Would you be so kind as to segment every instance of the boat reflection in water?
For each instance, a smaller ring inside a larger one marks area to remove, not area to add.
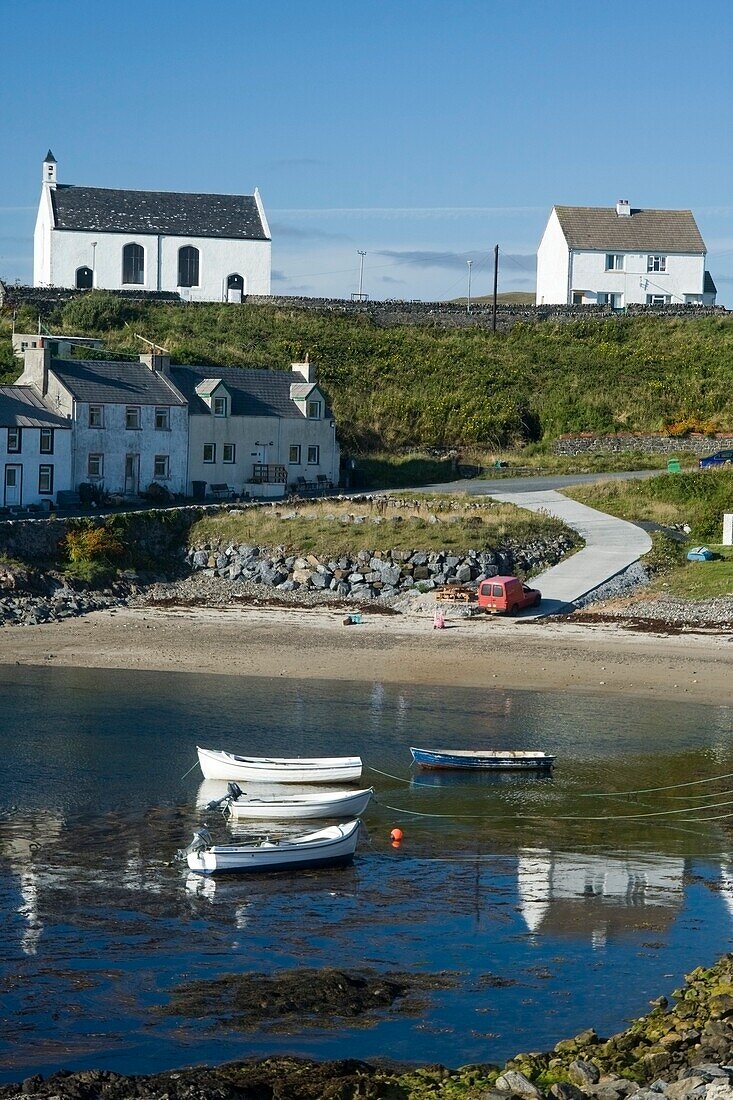
[[[36,956],[44,927],[40,911],[41,890],[44,878],[45,852],[59,839],[64,823],[62,818],[53,814],[43,814],[14,820],[0,832],[0,852],[7,862],[8,869],[18,880],[20,900],[16,910],[24,923],[20,939],[20,950],[27,956]]]
[[[517,883],[522,917],[529,932],[578,938],[588,934],[594,947],[602,947],[610,935],[627,933],[638,929],[639,909],[644,909],[644,920],[661,929],[669,925],[683,906],[685,861],[681,858],[658,856],[601,856],[527,848],[520,849],[517,866]]]

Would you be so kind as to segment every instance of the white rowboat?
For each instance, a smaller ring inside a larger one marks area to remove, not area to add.
[[[257,843],[234,845],[216,845],[196,846],[196,839],[186,852],[187,863],[191,871],[203,874],[276,870],[290,870],[347,863],[352,859],[357,845],[360,823],[358,819],[344,824],[334,825],[303,836],[279,840],[266,838]]]
[[[226,752],[197,747],[199,763],[205,779],[245,782],[310,783],[327,783],[359,781],[362,771],[361,757],[307,758],[265,758],[241,756]]]
[[[243,819],[275,820],[329,818],[342,819],[359,816],[366,810],[374,791],[370,788],[356,791],[337,791],[314,794],[302,794],[269,798],[243,797],[227,802],[226,811],[234,822]]]

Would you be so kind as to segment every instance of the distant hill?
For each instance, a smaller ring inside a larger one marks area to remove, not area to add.
[[[108,293],[94,291],[58,307],[45,321],[50,330],[103,337],[111,355],[138,356],[141,346],[134,332],[169,349],[175,362],[286,369],[309,354],[332,404],[342,445],[364,451],[472,445],[494,449],[522,441],[552,439],[563,433],[660,430],[667,423],[680,428],[733,428],[733,316],[718,315],[681,317],[623,316],[523,323],[493,334],[486,326],[448,327],[433,324],[381,327],[367,314],[339,314],[272,303],[174,305],[123,300]],[[13,381],[20,372],[10,347],[11,317],[8,311],[0,319],[0,381]],[[16,331],[34,331],[38,321],[36,310],[23,305],[16,316]]]
[[[510,291],[497,294],[497,303],[504,305],[534,305],[535,301],[535,292]],[[471,302],[477,304],[491,304],[493,301],[493,294],[488,295],[474,296],[471,297]],[[465,296],[450,300],[452,303],[461,304],[465,304],[467,300]]]

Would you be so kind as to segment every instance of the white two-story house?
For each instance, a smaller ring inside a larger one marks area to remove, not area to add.
[[[37,506],[50,508],[54,505],[56,492],[71,489],[72,467],[71,461],[72,441],[72,425],[69,419],[55,411],[55,406],[33,385],[0,386],[0,462],[2,466],[2,491],[0,495],[0,506],[9,509]]]
[[[45,287],[171,292],[191,301],[239,302],[248,294],[269,295],[271,275],[271,234],[260,195],[229,195],[127,190],[65,184],[58,182],[56,161],[50,149],[43,163],[42,187],[34,237],[34,286]]]
[[[170,379],[167,359],[151,355],[143,356],[136,362],[82,360],[63,357],[52,358],[50,346],[25,349],[24,370],[18,384],[32,386],[59,417],[67,418],[71,428],[71,486],[76,490],[81,483],[90,483],[109,493],[135,497],[155,482],[175,493],[186,493],[188,448],[188,409],[186,401]]]
[[[632,208],[626,199],[609,208],[555,206],[551,213],[537,253],[537,280],[536,303],[573,305],[596,304],[618,309],[634,304],[654,306],[675,305],[715,305],[716,287],[706,267],[706,247],[690,210],[656,210]]]
[[[287,490],[327,484],[338,485],[340,454],[333,415],[316,380],[314,363],[292,363],[292,371],[224,367],[172,366],[169,371],[177,388],[189,403],[189,492],[195,491],[193,483],[230,486],[238,493],[270,498],[284,495]]]

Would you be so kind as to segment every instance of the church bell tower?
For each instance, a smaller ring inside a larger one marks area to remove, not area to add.
[[[51,150],[49,148],[43,163],[43,183],[55,187],[57,182],[57,162]]]

